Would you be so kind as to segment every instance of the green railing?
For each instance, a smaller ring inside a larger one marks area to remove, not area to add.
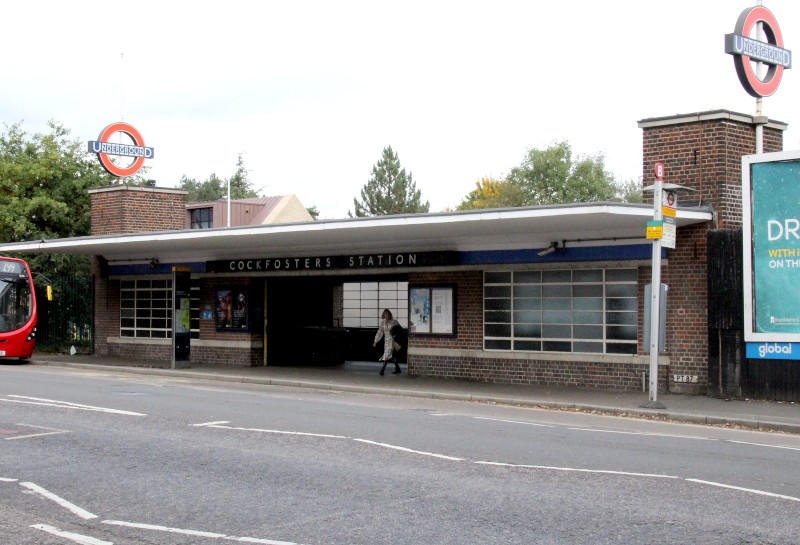
[[[93,350],[94,284],[92,277],[63,276],[63,277],[36,278],[36,289],[39,314],[37,329],[37,351],[67,353],[74,347],[77,353],[90,354]],[[47,284],[52,286],[52,301],[47,300]]]

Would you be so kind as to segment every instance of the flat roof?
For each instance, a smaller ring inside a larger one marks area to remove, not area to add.
[[[149,232],[56,239],[0,244],[0,252],[52,253],[102,256],[110,262],[148,261],[155,258],[165,262],[194,262],[242,258],[339,255],[375,252],[508,250],[545,248],[553,241],[570,241],[572,246],[590,246],[645,243],[646,221],[653,218],[653,205],[609,202],[387,216],[223,228]],[[706,207],[677,208],[677,227],[710,221],[713,213]]]

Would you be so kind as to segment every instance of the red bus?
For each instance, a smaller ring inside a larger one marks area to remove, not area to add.
[[[35,344],[37,317],[37,307],[32,275],[27,263],[23,260],[5,257],[0,257],[0,358],[15,358],[26,359],[31,357]]]

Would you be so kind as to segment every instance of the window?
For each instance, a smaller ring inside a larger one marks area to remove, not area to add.
[[[628,354],[637,354],[638,316],[637,282],[638,274],[636,269],[589,269],[585,270],[558,270],[486,272],[484,276],[484,349],[491,350],[540,351]]]
[[[162,279],[152,280],[138,279],[134,280],[122,280],[120,286],[120,337],[149,338],[172,338],[172,279]],[[191,290],[191,338],[199,338],[199,286],[192,285]]]
[[[343,327],[354,327],[377,328],[379,324],[382,311],[387,308],[392,312],[393,316],[404,328],[408,328],[408,283],[404,281],[398,282],[349,282],[343,284]]]
[[[190,217],[191,229],[207,229],[213,227],[213,208],[197,208],[190,210]]]

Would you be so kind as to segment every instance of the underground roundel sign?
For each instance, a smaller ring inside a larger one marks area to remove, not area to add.
[[[725,35],[725,52],[734,56],[735,67],[741,84],[750,95],[758,98],[772,95],[779,86],[784,70],[791,68],[791,51],[784,49],[784,43],[780,28],[773,14],[763,5],[744,9],[738,19],[734,33]],[[763,79],[759,77],[755,63],[765,63],[768,68]],[[751,38],[760,23],[766,42]]]
[[[106,171],[117,177],[129,177],[138,172],[143,165],[145,159],[152,159],[154,155],[154,148],[145,147],[144,141],[138,130],[131,125],[123,122],[118,122],[109,125],[101,131],[97,141],[88,141],[88,152],[97,154],[99,161]],[[131,157],[135,159],[128,167],[117,166],[110,160],[110,155]],[[133,144],[114,143],[110,141],[112,136],[118,133],[123,133],[132,139]]]

